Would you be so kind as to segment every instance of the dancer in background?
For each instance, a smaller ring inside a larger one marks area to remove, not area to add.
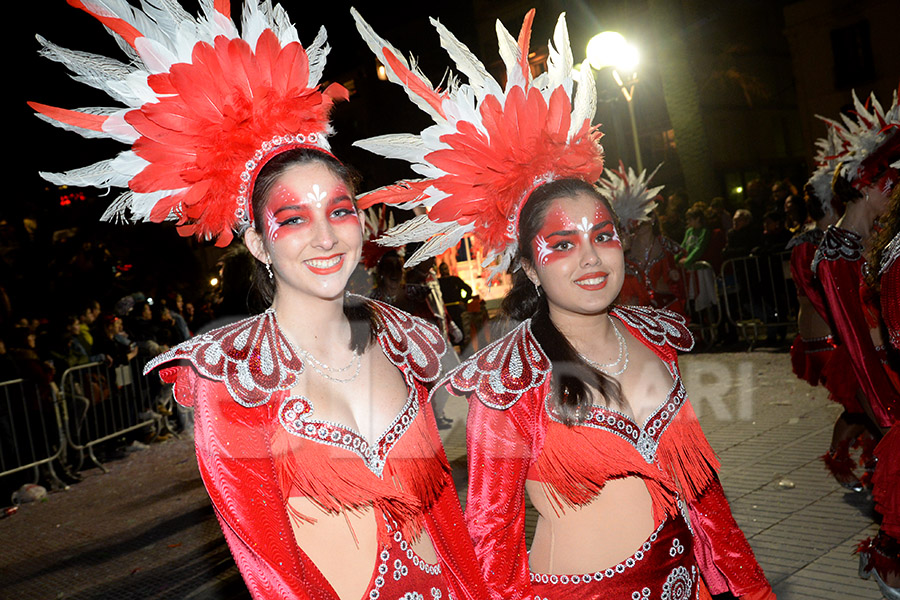
[[[798,298],[798,333],[790,350],[793,372],[814,387],[822,383],[829,391],[831,399],[843,406],[844,411],[835,423],[830,449],[822,458],[837,481],[851,491],[862,492],[865,488],[855,472],[856,463],[850,456],[850,446],[861,434],[866,439],[865,454],[870,455],[873,439],[866,426],[871,424],[856,396],[859,385],[851,369],[846,368],[849,358],[848,350],[836,340],[832,332],[827,304],[820,285],[811,269],[811,263],[827,227],[836,224],[843,208],[832,192],[831,184],[837,162],[834,157],[840,152],[840,128],[829,125],[827,138],[818,140],[817,168],[804,188],[804,198],[808,212],[815,225],[793,237],[786,247],[791,250],[790,267]]]
[[[306,49],[297,40],[298,34],[281,7],[255,1],[245,3],[241,36],[231,20],[228,2],[203,3],[203,14],[194,20],[175,3],[145,4],[145,15],[124,4],[107,4],[95,16],[131,48],[134,63],[113,68],[109,59],[67,51],[44,42],[45,52],[130,106],[122,110],[82,113],[35,105],[36,110],[62,124],[129,141],[133,148],[113,161],[47,178],[64,183],[116,184],[129,187],[105,216],[177,221],[181,233],[227,245],[238,232],[253,256],[257,286],[270,306],[263,313],[195,337],[148,363],[148,370],[164,365],[161,378],[175,385],[176,400],[195,409],[195,439],[200,472],[229,545],[253,598],[264,599],[484,598],[483,585],[428,400],[428,384],[437,378],[445,342],[435,327],[389,306],[345,293],[346,285],[359,260],[362,246],[361,218],[355,206],[354,176],[329,150],[331,103],[348,95],[340,84],[318,89],[328,50],[324,28]]]
[[[900,484],[900,427],[895,413],[893,425],[874,451],[878,459],[873,478],[873,495],[877,511],[882,517],[880,532],[875,538],[863,541],[859,547],[861,577],[874,577],[886,599],[897,600],[900,596]],[[878,270],[870,270],[870,283],[879,294],[883,320],[891,344],[895,350],[900,351],[900,185],[894,185],[890,203],[882,229],[874,238],[868,264],[878,266]],[[892,164],[893,168],[900,169],[900,160]]]
[[[665,310],[612,305],[623,283],[624,259],[614,212],[592,184],[603,174],[599,131],[589,123],[594,113],[593,77],[584,75],[573,91],[572,60],[564,18],[556,26],[546,73],[533,79],[527,60],[533,10],[527,14],[518,42],[497,23],[508,86],[504,91],[475,57],[435,20],[443,44],[469,81],[441,95],[420,77],[395,77],[414,101],[434,118],[436,124],[420,137],[401,134],[357,142],[379,154],[406,158],[431,175],[426,180],[404,181],[375,192],[366,201],[404,202],[413,198],[431,210],[384,240],[392,244],[410,238],[426,241],[411,263],[441,252],[471,231],[497,270],[521,265],[506,304],[517,318],[530,317],[509,334],[467,360],[447,378],[449,388],[470,398],[467,432],[469,483],[466,520],[493,599],[545,598],[564,599],[703,598],[730,591],[743,598],[771,598],[771,589],[731,514],[716,475],[717,463],[688,402],[677,366],[677,350],[689,350],[693,341],[682,317]],[[389,64],[399,64],[398,53],[355,13],[358,27],[372,50]],[[525,544],[525,493],[540,512],[531,553]]]
[[[812,270],[821,284],[835,332],[841,344],[847,347],[850,363],[863,394],[863,406],[876,425],[884,429],[890,427],[895,414],[900,408],[900,394],[891,379],[881,328],[880,312],[877,301],[864,281],[864,250],[870,244],[876,220],[886,214],[890,192],[900,181],[900,171],[890,166],[900,153],[900,109],[895,92],[892,105],[886,112],[874,96],[870,98],[871,111],[859,101],[854,92],[856,120],[844,118],[844,126],[831,122],[839,131],[843,150],[837,159],[841,163],[836,167],[833,182],[834,195],[845,204],[844,213],[835,226],[828,227],[813,259]]]
[[[654,211],[656,207],[655,199],[664,186],[648,188],[649,182],[659,167],[649,174],[644,170],[639,176],[630,168],[626,171],[621,163],[618,171],[607,168],[604,172],[605,178],[601,179],[599,190],[608,200],[620,220],[620,226],[627,237],[625,260],[625,281],[619,300],[623,304],[652,306],[656,308],[666,308],[684,316],[686,296],[683,279],[677,265],[677,259],[682,250],[674,241],[659,233],[659,227]]]

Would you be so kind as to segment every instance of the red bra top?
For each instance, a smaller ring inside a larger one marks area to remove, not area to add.
[[[668,395],[640,427],[627,416],[613,409],[594,405],[584,422],[571,427],[565,425],[553,415],[548,405],[550,382],[550,363],[531,331],[529,319],[494,345],[464,364],[450,376],[447,385],[460,394],[475,394],[486,407],[501,411],[503,416],[490,419],[492,428],[509,428],[508,432],[492,431],[490,435],[508,439],[523,439],[520,451],[528,457],[527,479],[542,482],[550,497],[561,507],[582,505],[590,502],[610,479],[632,476],[643,477],[653,500],[654,517],[658,524],[678,510],[678,496],[692,502],[715,478],[718,462],[701,429],[688,400],[677,366],[677,350],[690,350],[694,342],[682,316],[669,311],[645,307],[615,306],[609,313],[620,319],[632,334],[653,350],[665,364],[674,381]]]
[[[816,311],[826,322],[831,322],[826,302],[823,296],[821,288],[812,269],[812,264],[816,251],[824,236],[822,229],[814,228],[798,234],[789,241],[787,248],[791,250],[790,265],[791,276],[796,286],[798,295],[807,297],[813,305]]]
[[[378,322],[377,339],[386,357],[402,371],[409,393],[405,404],[390,426],[375,440],[369,441],[352,428],[340,424],[314,419],[314,402],[302,396],[288,395],[304,367],[298,355],[278,326],[273,310],[200,335],[149,362],[147,369],[175,359],[188,359],[202,376],[225,384],[233,401],[245,407],[268,411],[265,421],[268,443],[282,497],[305,496],[328,512],[373,506],[385,512],[413,539],[422,528],[423,513],[432,506],[449,480],[450,470],[429,409],[427,384],[440,375],[440,359],[446,348],[441,334],[431,325],[383,303],[370,301]],[[190,407],[191,397],[180,397],[176,385],[176,400]],[[310,522],[314,520],[289,508],[294,515]]]

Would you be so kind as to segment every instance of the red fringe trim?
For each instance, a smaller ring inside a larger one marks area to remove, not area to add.
[[[376,506],[398,523],[407,539],[416,540],[424,526],[424,513],[433,506],[450,479],[450,468],[439,448],[435,447],[428,434],[425,416],[420,413],[408,430],[392,449],[380,478],[367,468],[361,458],[348,450],[310,441],[289,434],[278,423],[272,437],[272,446],[279,482],[285,498],[295,494],[307,497],[325,511],[335,513],[347,510],[351,511]],[[289,507],[291,514],[306,522],[315,522],[314,518],[299,513]]]

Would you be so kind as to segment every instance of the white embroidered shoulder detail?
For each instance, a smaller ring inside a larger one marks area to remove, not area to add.
[[[189,360],[202,376],[225,383],[231,396],[241,405],[249,407],[258,406],[268,402],[275,392],[289,389],[296,383],[297,377],[303,370],[302,362],[287,339],[282,334],[276,323],[274,310],[270,309],[263,313],[197,336],[156,357],[145,366],[145,374],[162,364],[175,360],[184,359]]]
[[[851,231],[831,225],[827,229],[811,263],[811,271],[816,275],[818,265],[822,260],[832,261],[843,260],[854,261],[861,260],[863,248],[861,241],[861,236]]]
[[[898,232],[887,245],[884,249],[882,253],[879,269],[879,275],[882,275],[890,268],[900,255],[900,232]]]
[[[642,306],[632,306],[616,305],[610,309],[610,314],[617,317],[627,326],[638,331],[648,340],[656,345],[667,345],[681,351],[690,351],[694,345],[694,337],[688,328],[684,317],[677,313],[664,309]]]
[[[481,402],[493,409],[507,409],[514,405],[528,390],[542,385],[551,372],[551,364],[531,332],[530,319],[525,321],[507,335],[472,356],[446,376],[442,383],[461,393],[475,393]]]

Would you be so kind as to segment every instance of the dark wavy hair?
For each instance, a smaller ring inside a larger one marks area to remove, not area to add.
[[[261,168],[255,180],[251,198],[251,205],[254,217],[253,227],[257,233],[265,239],[261,216],[268,201],[271,190],[277,180],[290,168],[315,163],[323,165],[344,183],[355,203],[355,194],[359,179],[357,172],[331,155],[312,148],[295,148],[276,155]],[[351,295],[344,297],[343,310],[351,325],[351,335],[350,348],[360,354],[373,342],[378,326],[378,320],[365,299]],[[270,278],[263,262],[256,260],[252,283],[253,289],[267,307],[274,299],[276,288],[274,280]]]
[[[867,281],[874,290],[880,291],[880,284],[879,269],[883,253],[888,244],[900,230],[900,183],[894,186],[888,208],[884,216],[880,221],[882,228],[873,235],[871,248],[867,258],[867,263],[870,267],[867,274]]]
[[[566,425],[573,426],[587,419],[592,398],[589,388],[594,388],[609,406],[622,406],[621,387],[617,381],[588,364],[551,320],[547,296],[537,291],[522,268],[513,274],[513,286],[502,302],[502,311],[512,319],[521,321],[531,317],[531,330],[550,361],[552,367],[551,386],[551,407],[555,415]],[[519,264],[534,264],[532,243],[543,224],[551,204],[555,199],[585,194],[604,204],[611,214],[615,214],[606,199],[590,184],[577,179],[564,179],[542,185],[531,193],[520,213],[517,260]],[[618,220],[614,226],[619,229]]]

